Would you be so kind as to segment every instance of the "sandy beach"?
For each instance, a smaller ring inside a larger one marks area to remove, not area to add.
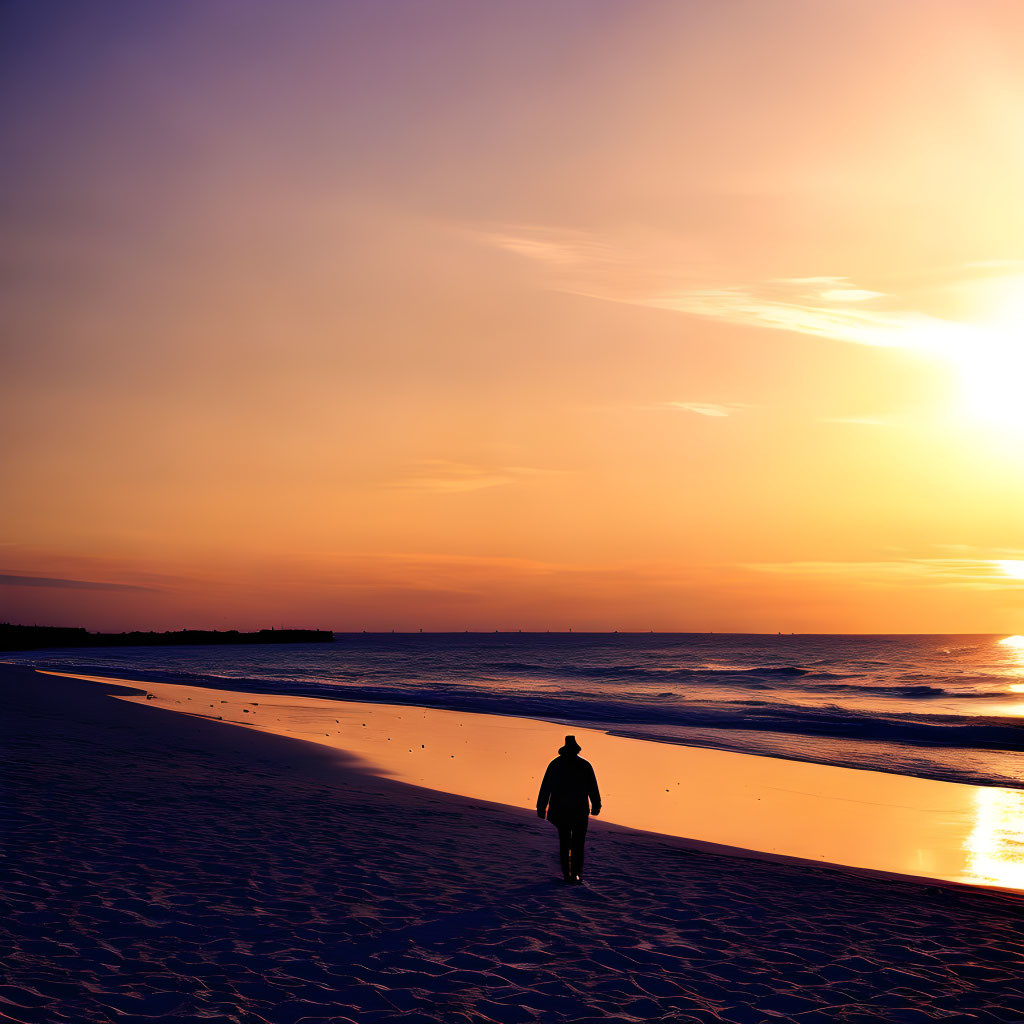
[[[145,694],[129,687],[43,676],[24,668],[0,669],[4,771],[0,1020],[28,1023],[176,1020],[239,1022],[510,1021],[1021,1021],[1024,1015],[1019,898],[995,892],[857,876],[849,872],[701,852],[678,840],[595,821],[588,842],[588,885],[565,888],[557,878],[552,829],[528,810],[442,793],[370,773],[365,759],[335,748],[112,698]]]

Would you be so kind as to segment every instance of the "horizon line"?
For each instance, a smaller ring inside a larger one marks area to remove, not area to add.
[[[980,637],[1009,635],[1005,631],[983,632],[920,632],[902,631],[822,632],[768,631],[629,629],[602,630],[548,629],[396,629],[333,629],[329,627],[299,626],[268,626],[243,629],[238,627],[192,626],[162,630],[139,627],[128,629],[101,629],[91,630],[86,627],[12,623],[0,623],[1,626],[18,629],[84,629],[88,632],[113,635],[134,633],[229,632],[245,633],[267,631],[307,631],[328,632],[336,636],[406,636],[429,635],[457,636],[470,635],[488,636],[499,635],[519,635],[542,636],[547,635],[608,636],[620,635],[641,636],[655,635],[670,636],[799,636],[803,637],[870,636],[933,637],[937,636]]]

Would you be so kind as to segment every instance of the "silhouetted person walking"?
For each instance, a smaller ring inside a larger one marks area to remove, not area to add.
[[[599,815],[601,807],[601,800],[594,770],[590,763],[578,756],[581,749],[573,735],[565,736],[565,745],[558,750],[559,756],[548,764],[540,789],[537,802],[537,815],[542,818],[546,817],[559,831],[560,859],[564,880],[568,883],[579,883],[582,879],[586,831],[590,814]]]

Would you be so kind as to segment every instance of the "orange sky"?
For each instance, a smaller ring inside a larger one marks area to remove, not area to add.
[[[54,19],[30,4],[6,8],[1,103],[13,154],[3,170],[3,503],[0,509],[0,619],[102,628],[303,625],[351,629],[620,629],[857,632],[1024,632],[1024,372],[1024,7],[1007,1],[563,3],[184,3],[161,10],[123,2]]]

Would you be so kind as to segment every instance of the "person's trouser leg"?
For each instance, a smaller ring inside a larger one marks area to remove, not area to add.
[[[572,829],[570,825],[565,825],[558,828],[560,862],[563,875],[567,880],[572,877],[571,872],[570,856]]]
[[[581,876],[583,870],[585,839],[588,822],[587,817],[565,822],[559,829],[560,853],[560,859],[563,875],[567,879]]]
[[[585,841],[588,823],[588,818],[584,817],[574,824],[571,842],[571,874],[576,877],[581,877],[584,864]]]

